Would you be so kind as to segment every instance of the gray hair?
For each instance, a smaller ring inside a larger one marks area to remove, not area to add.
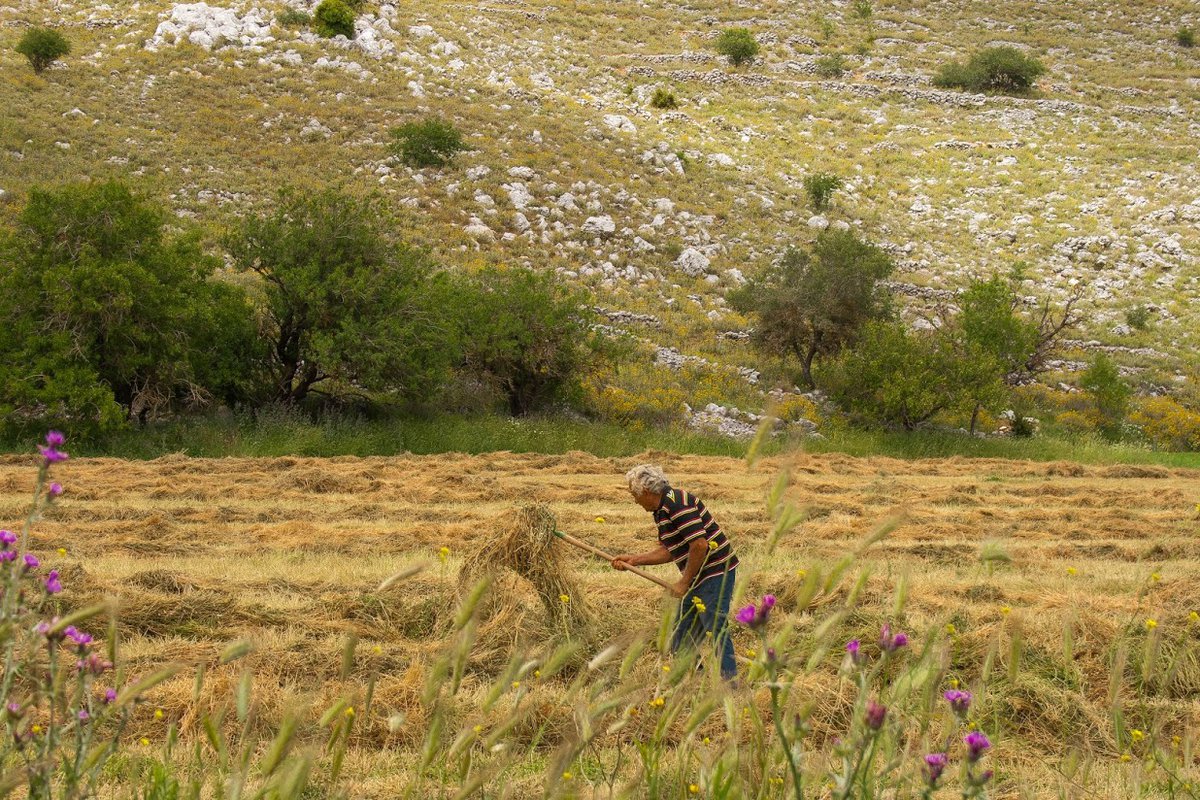
[[[664,494],[670,487],[669,480],[660,467],[654,465],[644,464],[633,468],[626,473],[626,477],[630,490],[636,494],[647,492],[655,494]]]

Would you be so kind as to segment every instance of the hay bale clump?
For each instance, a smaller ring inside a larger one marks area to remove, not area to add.
[[[458,580],[460,594],[466,595],[485,575],[493,577],[488,606],[480,611],[490,620],[480,632],[482,639],[486,629],[505,627],[515,629],[524,616],[522,598],[513,581],[503,580],[498,570],[508,570],[528,582],[538,597],[546,614],[548,634],[589,641],[595,620],[583,596],[580,584],[568,568],[563,545],[555,544],[556,519],[547,506],[539,503],[522,506],[496,522],[494,536],[488,538],[479,549],[465,557]]]

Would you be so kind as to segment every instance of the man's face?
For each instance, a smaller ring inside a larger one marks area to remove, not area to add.
[[[652,512],[657,510],[661,504],[661,495],[657,493],[646,491],[638,492],[631,490],[635,502],[647,511]]]

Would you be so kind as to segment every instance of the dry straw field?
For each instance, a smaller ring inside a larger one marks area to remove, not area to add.
[[[188,676],[163,685],[130,734],[154,752],[174,724],[186,739],[199,736],[198,718],[227,701],[243,665],[218,666],[217,654],[238,638],[253,642],[255,723],[268,732],[290,707],[323,708],[343,696],[360,703],[370,684],[369,711],[357,719],[342,777],[351,797],[393,797],[415,786],[429,731],[429,674],[454,634],[452,620],[462,592],[458,568],[493,540],[516,505],[531,501],[547,503],[562,529],[615,552],[638,549],[652,541],[648,515],[629,500],[621,474],[635,463],[652,459],[707,502],[742,554],[743,598],[775,592],[794,654],[807,660],[826,637],[872,641],[885,620],[940,648],[936,684],[974,686],[978,719],[993,738],[991,757],[1000,796],[1154,796],[1135,729],[1187,749],[1200,712],[1193,609],[1200,609],[1197,580],[1198,472],[1162,468],[980,460],[911,461],[800,454],[757,462],[651,453],[632,458],[495,454],[481,455],[197,460],[180,456],[144,462],[92,458],[72,461],[58,473],[68,492],[35,533],[34,549],[57,555],[71,606],[106,596],[120,597],[121,652],[136,671],[164,662],[206,663],[212,668],[198,702]],[[492,787],[515,796],[541,796],[549,769],[556,774],[554,793],[601,797],[606,768],[635,783],[644,769],[626,753],[624,766],[605,761],[636,728],[598,737],[593,754],[555,765],[556,747],[580,735],[579,701],[563,701],[570,669],[552,679],[504,672],[511,652],[537,652],[570,618],[590,621],[578,661],[590,659],[609,642],[653,638],[665,600],[660,589],[574,551],[561,554],[581,614],[547,616],[528,583],[501,577],[476,611],[481,623],[467,662],[453,670],[460,691],[436,713],[446,739],[507,721],[491,745],[521,749]],[[821,747],[847,727],[853,696],[834,651],[796,679],[795,703],[809,703],[813,769],[820,771]],[[652,644],[621,667],[636,681],[622,696],[627,716],[658,702],[669,667]],[[900,525],[845,573],[812,593],[802,590],[806,574],[824,574],[879,521],[899,513]],[[772,524],[766,497],[782,472],[792,475],[786,498],[808,508],[808,518],[766,554]],[[33,482],[28,458],[6,457],[0,464],[0,518],[19,520]],[[752,678],[731,697],[765,714],[769,693]],[[749,630],[737,631],[742,667],[760,658]],[[707,719],[694,735],[727,736],[726,726]],[[386,578],[416,564],[425,569],[379,591]],[[833,618],[834,629],[813,632],[840,603],[852,607]],[[992,671],[1004,675],[1001,691],[979,679]],[[356,657],[350,669],[342,667],[349,636]],[[442,777],[439,787],[452,797],[458,779]],[[1063,766],[1084,758],[1086,778]],[[519,677],[488,698],[497,678]],[[529,713],[510,719],[512,703],[523,703]],[[1171,667],[1146,664],[1151,649]]]

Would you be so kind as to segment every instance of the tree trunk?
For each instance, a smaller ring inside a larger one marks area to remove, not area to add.
[[[975,434],[978,416],[982,406],[977,402],[974,406],[970,420],[969,432],[972,436]]]
[[[807,350],[802,359],[802,377],[805,384],[809,390],[814,390],[817,388],[812,375],[812,365],[818,349],[814,346],[810,346]]]

